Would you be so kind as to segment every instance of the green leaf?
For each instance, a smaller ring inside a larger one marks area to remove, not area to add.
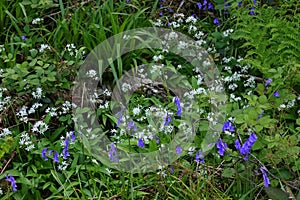
[[[222,171],[222,176],[227,178],[231,178],[235,175],[236,171],[234,168],[227,168]]]
[[[269,187],[265,188],[265,190],[268,196],[273,200],[287,200],[289,199],[289,195],[280,189],[278,188]]]

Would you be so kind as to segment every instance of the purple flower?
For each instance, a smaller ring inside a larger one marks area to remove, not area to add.
[[[26,36],[22,36],[22,38],[21,36],[22,40],[26,40],[27,39]]]
[[[246,160],[248,159],[247,154],[249,154],[251,150],[252,146],[253,146],[257,139],[257,137],[255,133],[252,133],[242,146],[241,145],[238,139],[235,142],[235,146],[238,151],[239,149],[240,154],[247,156],[243,159]]]
[[[254,9],[253,5],[250,9],[249,15],[250,14],[251,15],[255,15]]]
[[[170,115],[168,113],[167,116],[166,115],[164,126],[168,126],[172,119]]]
[[[156,144],[159,144],[160,142],[159,137],[155,135],[154,136],[153,134],[152,139],[156,139]]]
[[[41,155],[42,153],[42,157],[46,162],[48,159],[48,157],[46,155],[48,148],[49,147],[47,147],[43,149]]]
[[[220,25],[218,18],[215,18],[213,22],[215,25]]]
[[[121,112],[117,122],[117,127],[119,127],[122,121],[123,114],[122,116]]]
[[[257,120],[259,120],[262,116],[264,112],[264,110],[262,110],[262,111],[258,116],[256,119]]]
[[[257,3],[257,1],[255,0],[253,0],[254,5],[258,4]]]
[[[12,187],[13,192],[16,192],[17,191],[17,187],[16,182],[13,176],[11,175],[7,176],[6,177],[6,181],[10,182]]]
[[[279,92],[277,91],[275,91],[273,95],[273,96],[278,97],[280,97]]]
[[[176,148],[176,154],[178,155],[182,154],[182,149],[180,145],[177,145]]]
[[[71,141],[74,142],[76,140],[75,131],[72,131],[71,134]]]
[[[173,11],[173,9],[169,7],[168,6],[168,10],[171,14]]]
[[[202,7],[202,5],[199,1],[197,4],[199,11]]]
[[[111,162],[118,162],[119,161],[118,156],[117,150],[113,142],[112,144],[111,142],[110,147],[111,148],[108,154],[109,157]]]
[[[260,170],[262,173],[264,182],[264,186],[267,187],[269,186],[270,182],[270,181],[264,168],[262,167],[261,166]]]
[[[160,3],[159,6],[161,8],[164,6]]]
[[[210,2],[208,5],[208,10],[213,10],[214,8],[213,4]]]
[[[268,78],[265,83],[265,87],[267,87],[272,81],[272,79],[270,78]]]
[[[221,138],[220,138],[218,142],[217,141],[216,145],[218,149],[218,154],[222,156],[224,156],[225,151],[227,147],[227,144],[224,142],[223,142]]]
[[[53,156],[54,161],[58,163],[59,163],[58,155],[59,155],[57,151],[56,150]]]
[[[69,139],[67,138],[64,142],[64,147],[63,152],[62,152],[64,157],[62,158],[67,159],[68,156],[70,156],[68,149],[69,143]]]
[[[128,123],[128,127],[129,131],[133,126],[134,128],[134,122],[132,120]]]
[[[161,10],[159,13],[159,16],[163,16],[163,12]]]
[[[176,113],[179,117],[181,115],[182,111],[181,104],[180,106],[180,101],[177,95],[174,100],[174,102],[177,107],[177,113]]]
[[[174,165],[172,165],[170,169],[170,174],[173,174],[174,172]]]
[[[234,125],[228,120],[223,124],[222,131],[226,132],[224,131],[230,130],[228,131],[233,132],[235,129]]]
[[[242,3],[242,1],[238,2],[238,7],[241,7]]]
[[[144,148],[145,146],[145,145],[142,139],[140,138],[137,143],[137,146],[141,148]]]
[[[204,163],[204,157],[201,150],[197,152],[196,155],[196,162],[198,163],[201,162],[199,163]]]

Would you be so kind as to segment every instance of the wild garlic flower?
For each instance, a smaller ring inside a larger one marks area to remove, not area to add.
[[[41,18],[36,18],[32,20],[32,24],[39,24],[43,22],[43,19]]]
[[[32,92],[32,96],[36,99],[38,99],[42,98],[42,88],[38,88],[40,87],[36,88],[36,91]]]
[[[13,133],[7,128],[3,128],[1,134],[0,132],[0,137],[4,137],[8,135],[11,135]]]
[[[37,132],[41,134],[44,134],[48,129],[48,125],[42,121],[39,121],[35,123],[32,129],[32,132]]]
[[[46,50],[51,50],[50,46],[46,44],[41,44],[39,51],[41,53],[42,53]]]

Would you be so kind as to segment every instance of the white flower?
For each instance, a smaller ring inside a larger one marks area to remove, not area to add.
[[[40,53],[44,52],[46,50],[50,50],[50,46],[46,44],[41,44],[41,46],[39,50]]]
[[[40,24],[38,23],[43,22],[43,19],[42,18],[35,18],[34,20],[33,18],[32,24]]]
[[[35,92],[32,92],[33,97],[36,99],[40,99],[42,96],[42,89],[38,87],[38,89],[37,87]]]
[[[186,23],[192,22],[192,24],[194,24],[198,21],[197,20],[194,16],[190,16],[186,19]]]
[[[13,133],[7,128],[3,128],[1,134],[0,132],[0,137],[4,137],[8,135],[11,135]]]
[[[141,111],[140,107],[141,109],[141,107],[139,104],[137,107],[133,108],[133,114],[135,115],[139,115]]]
[[[123,83],[122,86],[122,90],[123,92],[127,92],[131,90],[131,85],[127,83]]]
[[[48,129],[48,125],[46,124],[42,121],[39,121],[35,123],[32,129],[33,132],[37,132],[41,134],[44,134]]]
[[[62,164],[58,165],[58,169],[61,171],[67,170],[65,169],[67,168],[69,164],[65,161],[63,161]]]

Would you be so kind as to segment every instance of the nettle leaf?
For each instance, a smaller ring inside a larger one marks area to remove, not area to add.
[[[225,168],[222,172],[222,176],[226,178],[233,178],[236,173],[236,170],[233,168]]]
[[[268,196],[273,200],[287,200],[289,199],[289,195],[285,192],[278,188],[268,187],[266,188],[265,189],[265,190]]]

